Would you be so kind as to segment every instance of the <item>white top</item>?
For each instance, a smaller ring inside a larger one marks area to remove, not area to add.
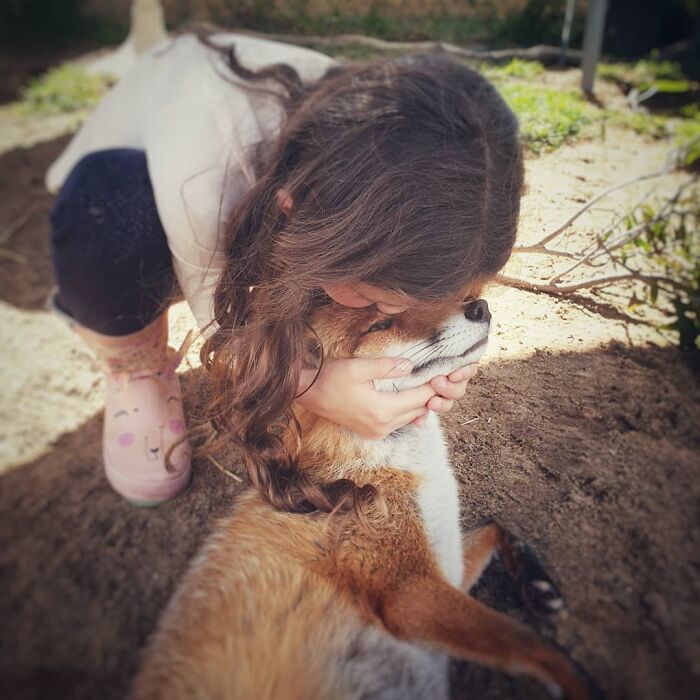
[[[165,42],[143,54],[100,103],[46,174],[46,185],[50,192],[57,193],[73,166],[87,153],[109,148],[138,148],[145,152],[159,216],[167,236],[176,276],[200,328],[213,318],[212,294],[224,262],[223,235],[232,203],[254,184],[255,176],[246,153],[251,145],[277,135],[285,112],[273,96],[252,93],[241,86],[247,83],[227,67],[224,57],[205,46],[193,35],[184,35]],[[219,44],[235,43],[237,57],[243,66],[255,70],[270,63],[284,62],[294,67],[304,82],[317,80],[336,60],[310,49],[236,33],[226,33],[212,37]],[[279,90],[278,83],[266,79],[257,85]]]

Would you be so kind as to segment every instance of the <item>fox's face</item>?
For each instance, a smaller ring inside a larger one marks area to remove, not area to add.
[[[430,308],[410,309],[393,316],[381,315],[372,307],[356,309],[333,304],[318,311],[311,322],[321,340],[327,358],[374,357],[404,357],[412,363],[413,370],[410,375],[397,379],[375,380],[376,388],[387,391],[395,391],[423,384],[438,375],[446,375],[458,368],[477,361],[486,349],[491,317],[486,300],[477,299],[466,302],[437,305]]]

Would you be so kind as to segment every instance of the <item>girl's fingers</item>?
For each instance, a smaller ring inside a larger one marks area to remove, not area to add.
[[[431,384],[438,394],[446,399],[455,400],[460,398],[465,394],[468,380],[458,381],[460,382],[452,381],[445,377],[437,377],[431,380]]]
[[[427,416],[427,412],[426,414],[419,416],[412,421],[412,423],[418,427],[421,427],[425,422]]]
[[[457,382],[466,380],[467,381],[471,379],[476,375],[477,371],[477,365],[478,364],[475,363],[459,368],[451,373],[448,377],[450,381]]]
[[[420,408],[412,411],[405,414],[397,419],[391,429],[391,432],[400,428],[414,421],[416,418],[423,417],[427,414],[428,411],[424,405]]]
[[[426,404],[436,393],[435,389],[428,383],[413,388],[400,391],[396,393],[386,393],[385,396],[392,410],[402,416],[418,409],[425,409]]]
[[[429,400],[427,407],[428,409],[440,414],[444,413],[450,410],[454,404],[453,400],[446,399],[436,396]]]

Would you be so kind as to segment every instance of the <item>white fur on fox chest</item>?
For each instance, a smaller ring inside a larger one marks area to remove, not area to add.
[[[452,585],[459,586],[463,576],[463,555],[459,508],[458,485],[450,464],[446,444],[438,417],[432,411],[421,428],[410,425],[383,441],[389,452],[388,463],[392,466],[420,476],[418,501],[428,541],[445,576]]]
[[[455,586],[460,586],[463,575],[463,555],[459,513],[458,487],[449,460],[445,441],[438,416],[429,411],[423,426],[419,428],[411,424],[393,433],[382,441],[371,443],[367,453],[373,456],[377,465],[387,465],[420,475],[418,502],[429,542],[447,580]],[[400,379],[386,378],[372,380],[376,390],[394,392],[419,386],[440,375],[448,376],[455,370],[477,361],[485,351],[490,325],[490,315],[483,311],[478,317],[472,317],[464,310],[448,318],[442,325],[437,336],[413,342],[406,341],[383,348],[382,354],[387,357],[403,357],[411,361],[414,368],[410,374]]]

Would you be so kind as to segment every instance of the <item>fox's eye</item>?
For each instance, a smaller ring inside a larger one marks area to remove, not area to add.
[[[376,322],[369,327],[364,333],[369,333],[386,330],[392,327],[394,323],[394,319],[390,318],[386,318]]]

